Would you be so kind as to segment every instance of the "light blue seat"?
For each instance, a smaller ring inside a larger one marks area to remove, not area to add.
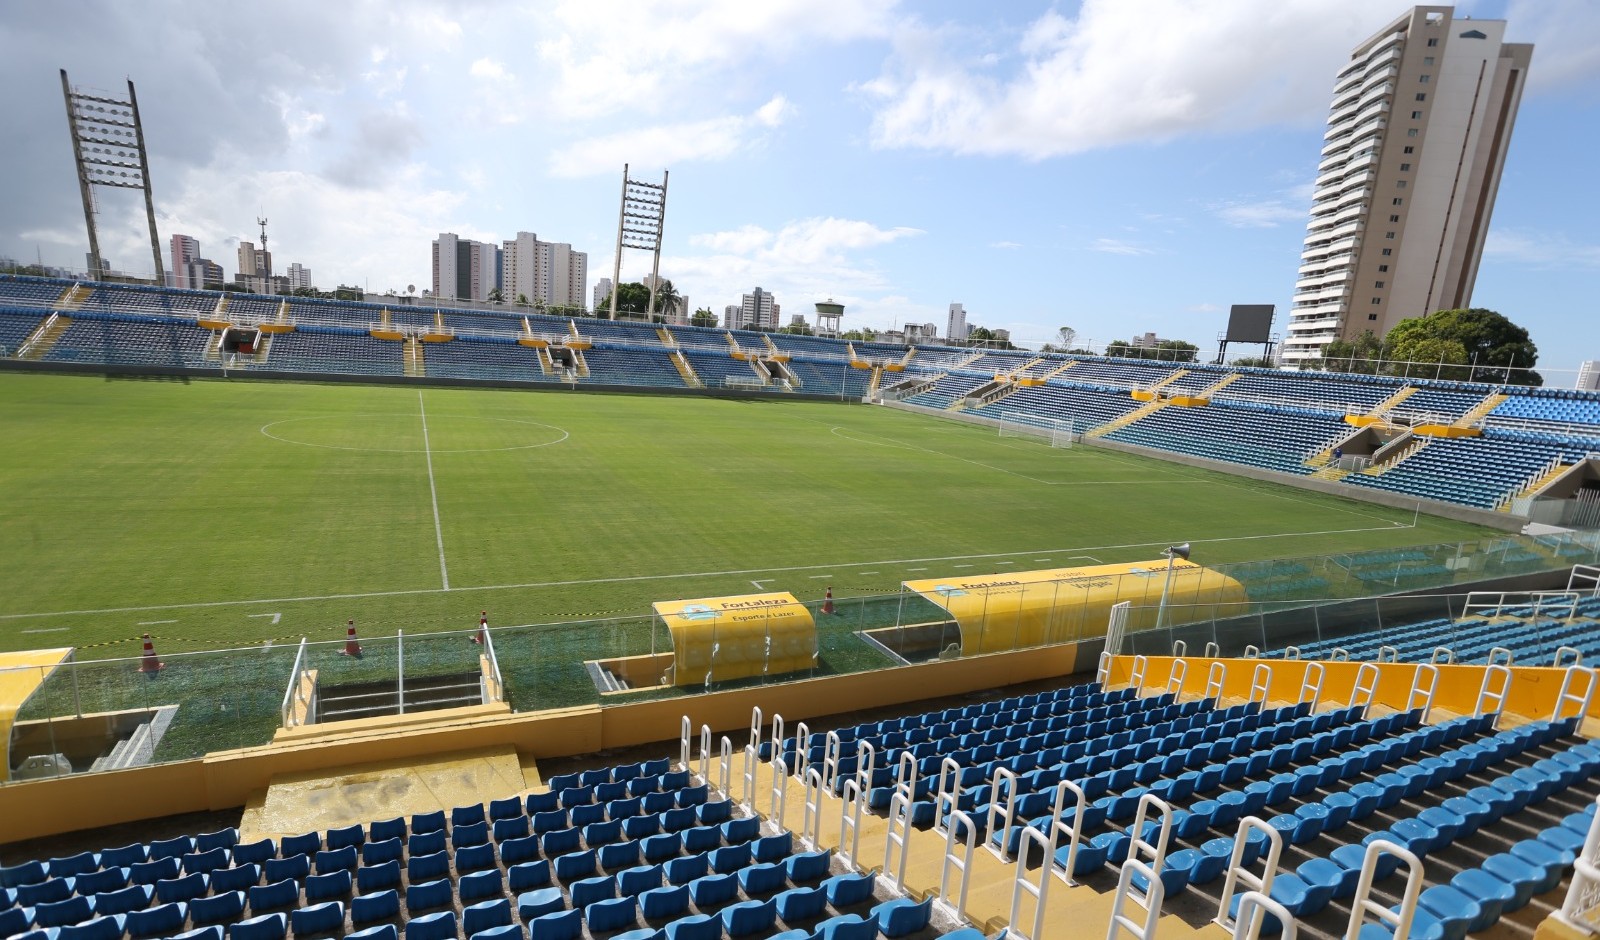
[[[290,878],[280,881],[248,889],[247,894],[251,915],[259,915],[269,912],[298,906],[300,894],[299,884]]]
[[[406,905],[408,913],[413,917],[420,913],[450,906],[454,899],[452,885],[448,879],[441,878],[429,881],[409,884],[406,894]]]
[[[827,919],[818,924],[812,935],[825,940],[874,940],[877,933],[877,923],[873,920],[864,920],[858,915],[851,913]]]
[[[690,888],[686,885],[678,885],[647,890],[639,896],[642,915],[648,920],[657,921],[678,917],[688,910],[690,899]]]
[[[820,880],[828,874],[831,864],[831,849],[822,851],[797,853],[789,857],[785,863],[790,881],[797,885]]]
[[[215,924],[228,924],[243,918],[246,902],[246,896],[244,890],[234,890],[201,898],[197,898],[189,902],[189,912],[190,922],[196,927]]]
[[[686,884],[697,878],[702,877],[709,871],[708,859],[703,853],[669,860],[664,866],[667,883],[675,885]]]
[[[454,910],[444,910],[412,918],[405,923],[405,940],[456,940],[458,933],[458,923]]]
[[[1483,930],[1497,921],[1503,912],[1509,912],[1516,899],[1517,891],[1512,885],[1492,875],[1480,868],[1462,870],[1452,878],[1450,884],[1475,900],[1482,907],[1477,923],[1483,926],[1469,926],[1469,931]]]
[[[736,872],[751,863],[751,846],[746,843],[710,850],[708,859],[711,870],[720,874]]]
[[[635,840],[602,845],[598,850],[598,864],[606,870],[613,871],[634,866],[639,863],[641,855],[641,843]]]
[[[295,936],[325,934],[337,932],[342,934],[345,920],[345,909],[343,903],[338,901],[328,901],[300,908],[290,912],[290,924]]]
[[[849,873],[830,877],[823,882],[822,886],[827,895],[830,904],[837,910],[864,902],[871,899],[875,883],[875,875],[870,872],[857,874]]]
[[[547,860],[535,860],[512,865],[507,871],[507,879],[508,889],[515,894],[543,887],[551,884],[551,863]]]
[[[821,886],[794,888],[780,892],[773,898],[777,916],[787,923],[809,920],[821,914],[826,907],[827,899],[826,893]]]
[[[753,859],[758,862],[780,862],[788,857],[792,852],[793,839],[792,833],[784,832],[777,835],[769,836],[756,839],[753,845]]]
[[[776,919],[776,907],[772,898],[762,901],[749,900],[730,905],[719,912],[725,932],[731,939],[771,930]]]
[[[305,899],[307,903],[318,902],[330,899],[340,899],[349,897],[352,892],[353,880],[351,870],[340,870],[324,874],[312,875],[305,880],[304,887]]]
[[[635,923],[638,915],[638,899],[630,894],[625,896],[600,900],[588,905],[584,910],[584,917],[591,933],[615,931]]]
[[[638,896],[646,891],[662,887],[664,880],[664,871],[661,865],[648,865],[624,869],[617,873],[619,894]]]
[[[235,923],[228,928],[229,940],[284,940],[287,931],[288,919],[286,914],[280,912],[256,916]]]
[[[350,918],[353,926],[395,919],[400,916],[400,901],[398,888],[391,887],[386,889],[356,896],[350,901]]]
[[[495,900],[485,901],[465,906],[463,910],[461,923],[463,934],[468,938],[493,928],[512,925],[512,909],[509,899],[500,898]]]
[[[690,896],[697,908],[705,908],[728,902],[738,895],[739,884],[735,873],[710,874],[689,882]]]
[[[566,909],[566,904],[560,888],[553,887],[537,889],[520,894],[517,899],[518,915],[524,923],[530,923],[534,920],[547,914],[555,913]]]
[[[497,867],[489,870],[477,872],[460,877],[457,882],[457,895],[463,903],[483,899],[501,897],[505,892],[503,874]]]
[[[580,910],[575,909],[542,915],[527,924],[530,940],[575,940],[582,935],[583,927],[582,914]]]
[[[702,914],[683,916],[667,925],[666,934],[669,940],[718,940],[722,935],[722,921],[718,918]]]
[[[787,873],[782,863],[770,862],[756,864],[740,869],[737,873],[740,885],[745,894],[750,897],[767,894],[782,890],[787,887]]]
[[[871,913],[879,931],[887,938],[896,938],[920,931],[927,927],[930,920],[932,900],[931,896],[920,903],[907,898],[894,899],[875,906]]]

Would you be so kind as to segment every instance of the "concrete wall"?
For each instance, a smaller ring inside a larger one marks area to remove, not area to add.
[[[1518,533],[1528,520],[1518,516],[1390,492],[1347,486],[1339,483],[1201,457],[1181,454],[1098,438],[1083,438],[1075,444],[1097,447],[1284,485],[1334,496],[1405,510],[1419,509],[1432,515]],[[984,426],[997,427],[1001,422],[995,419],[898,402],[885,402],[891,407]]]
[[[603,707],[591,706],[497,717],[478,714],[453,719],[441,712],[436,722],[399,728],[384,719],[348,722],[346,734],[211,754],[203,759],[109,772],[0,785],[0,843],[187,812],[242,806],[252,792],[266,788],[277,774],[327,770],[401,758],[417,758],[493,746],[514,746],[520,754],[537,758],[591,754],[610,749],[664,741],[660,754],[676,757],[681,719],[687,714],[696,732],[703,723],[745,745],[753,707],[760,706],[767,721],[781,713],[791,729],[797,721],[923,700],[931,695],[960,694],[1093,670],[1102,646],[1099,640],[693,696]]]

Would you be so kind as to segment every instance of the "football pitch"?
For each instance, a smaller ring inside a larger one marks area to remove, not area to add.
[[[951,421],[879,407],[803,401],[231,381],[132,380],[0,373],[0,649],[75,646],[97,656],[133,655],[145,631],[160,638],[163,652],[338,639],[352,617],[365,637],[471,628],[484,609],[495,626],[643,614],[655,600],[788,590],[801,599],[891,593],[905,579],[1151,559],[1172,542],[1193,541],[1195,561],[1206,565],[1460,540],[1490,534],[1479,527],[1085,446],[1062,449]]]

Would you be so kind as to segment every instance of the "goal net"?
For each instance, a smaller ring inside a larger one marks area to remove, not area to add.
[[[1023,438],[1046,444],[1051,447],[1066,448],[1072,447],[1075,435],[1074,430],[1074,422],[1070,419],[1057,419],[1030,415],[1025,418],[1018,416],[1003,416],[998,423],[998,433],[1001,438]]]

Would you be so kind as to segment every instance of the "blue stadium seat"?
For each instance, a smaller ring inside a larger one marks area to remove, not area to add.
[[[599,866],[609,871],[613,871],[637,865],[641,857],[641,843],[637,841],[626,841],[601,846],[598,851]]]
[[[775,925],[776,909],[774,900],[768,899],[763,901],[750,900],[729,905],[720,912],[726,934],[730,939],[768,931]]]
[[[740,885],[748,898],[780,891],[788,886],[786,868],[780,863],[757,863],[741,869],[737,873]]]
[[[869,872],[858,874],[844,874],[827,878],[822,885],[832,906],[838,910],[871,899],[876,877]]]
[[[568,828],[544,833],[541,837],[541,850],[545,857],[552,858],[577,852],[581,846],[581,831],[574,828]]]
[[[375,865],[364,865],[356,870],[356,890],[364,894],[388,888],[399,887],[402,881],[400,864],[398,860],[391,860]]]
[[[822,851],[797,853],[789,857],[785,864],[790,882],[797,885],[820,880],[828,874],[831,864],[831,849]]]
[[[484,805],[480,804],[471,804],[471,805],[456,807],[451,810],[451,827],[453,828],[478,824],[486,822],[487,818]]]
[[[500,861],[507,866],[513,866],[519,863],[539,858],[541,854],[538,836],[527,836],[507,840],[499,846],[498,851]]]
[[[269,859],[263,863],[263,876],[267,884],[285,880],[301,881],[310,874],[311,867],[309,855],[298,854],[278,859]]]
[[[75,893],[87,893],[75,891],[75,879],[70,877],[55,877],[42,882],[21,886],[16,889],[18,903],[28,906],[33,906],[46,903],[53,903],[65,900]]]
[[[345,934],[345,940],[399,940],[399,932],[395,924],[382,924]]]
[[[512,865],[507,871],[507,882],[509,891],[516,893],[546,886],[552,882],[550,861],[541,859]]]
[[[70,877],[98,870],[101,864],[97,855],[89,850],[74,855],[49,859],[47,866],[47,872],[50,878]]]
[[[308,903],[323,901],[329,899],[340,899],[349,897],[352,892],[353,882],[352,873],[348,870],[340,870],[324,874],[309,876],[304,883],[305,898]]]
[[[178,878],[159,881],[155,886],[155,899],[160,903],[186,901],[206,895],[209,891],[209,878],[203,874],[196,873]]]
[[[98,916],[81,924],[56,928],[54,940],[122,940],[126,929],[124,916],[119,915]]]
[[[522,798],[518,796],[491,800],[489,804],[488,817],[491,821],[499,821],[522,817],[526,815]]]
[[[451,846],[455,848],[484,844],[490,841],[488,825],[485,821],[457,826],[451,830],[450,839]]]
[[[455,857],[455,868],[458,874],[468,874],[495,867],[496,863],[496,848],[491,842],[478,845],[464,847],[456,850]]]
[[[234,923],[228,929],[229,940],[284,940],[286,934],[288,919],[286,914],[280,912],[258,916]]]
[[[530,940],[575,940],[582,935],[583,930],[582,911],[574,909],[543,915],[527,923]]]
[[[330,850],[336,850],[351,847],[360,848],[366,841],[365,831],[360,824],[327,830],[325,837],[326,846]]]
[[[811,888],[794,888],[781,892],[774,897],[775,907],[778,916],[786,923],[809,920],[821,914],[826,907],[827,899],[826,893],[820,886]]]
[[[718,940],[722,934],[722,921],[718,918],[703,914],[695,914],[682,917],[667,925],[666,934],[669,940]]]
[[[356,926],[399,918],[400,902],[397,888],[391,888],[358,895],[350,901],[350,917],[352,924]]]
[[[722,834],[720,828],[715,825],[689,827],[676,834],[681,836],[684,851],[691,853],[705,852],[722,845]]]
[[[919,903],[907,898],[894,899],[875,906],[872,910],[871,917],[877,924],[878,931],[890,940],[923,930],[929,925],[932,901],[931,896]]]
[[[409,832],[414,835],[446,831],[446,816],[443,810],[431,812],[411,815],[409,825]]]
[[[530,835],[531,831],[530,818],[524,815],[518,815],[513,817],[497,819],[492,824],[492,837],[495,843],[503,843],[510,840],[524,838]]]
[[[125,867],[148,860],[148,847],[143,844],[132,844],[132,845],[102,850],[100,854],[100,864],[104,867]],[[4,877],[0,875],[0,882],[4,881]],[[0,873],[6,870],[0,868]]]
[[[512,908],[509,900],[502,898],[480,902],[464,907],[462,914],[462,929],[465,936],[470,937],[487,930],[512,924]]]
[[[704,854],[698,854],[672,859],[665,863],[664,870],[668,883],[673,885],[686,884],[707,874],[709,870],[708,857]]]
[[[739,886],[737,875],[733,873],[712,874],[697,878],[689,883],[690,897],[697,908],[705,908],[728,902],[738,895]]]
[[[296,936],[328,934],[337,932],[342,934],[345,920],[345,907],[340,901],[328,901],[293,910],[290,914],[291,928]]]
[[[405,923],[405,940],[456,940],[458,932],[458,923],[454,910],[444,910],[412,918]]]
[[[443,829],[410,835],[407,841],[407,854],[413,857],[421,855],[429,855],[445,851],[447,847],[447,836]]]
[[[243,917],[246,904],[246,895],[243,889],[214,894],[209,897],[197,898],[189,902],[189,915],[191,923],[197,927],[215,924],[224,925],[238,920]]]
[[[753,849],[753,859],[758,862],[770,862],[781,861],[787,858],[793,851],[792,833],[784,832],[776,835],[759,838],[755,841]]]
[[[279,845],[281,858],[287,858],[297,855],[311,855],[323,848],[321,832],[312,831],[297,835],[281,838]],[[156,857],[154,844],[152,844],[152,858]]]
[[[154,884],[158,881],[177,877],[182,869],[179,860],[175,855],[161,859],[129,865],[130,881],[136,884]]]
[[[474,934],[469,935],[469,940],[526,940],[527,935],[522,925],[515,923],[497,927],[492,927]]]
[[[74,878],[74,892],[82,894],[101,894],[126,888],[129,884],[129,870],[125,867],[114,867],[80,875]],[[12,889],[0,890],[0,908],[6,907],[9,899],[3,896]]]
[[[641,911],[646,920],[657,921],[678,917],[689,909],[690,891],[688,885],[676,885],[648,890],[639,896]]]
[[[277,857],[277,848],[273,839],[265,838],[251,843],[235,845],[232,850],[232,858],[235,866],[250,864],[262,864],[268,859]]]
[[[246,890],[261,883],[261,867],[253,862],[228,868],[217,869],[209,874],[210,889],[213,894],[225,892]]]
[[[504,893],[503,873],[497,868],[486,870],[462,876],[457,883],[457,894],[462,902],[475,901],[481,899],[501,897]]]
[[[614,876],[608,875],[584,879],[568,884],[573,908],[582,908],[597,901],[617,897],[617,882]]]
[[[137,940],[144,938],[170,936],[182,931],[187,921],[187,906],[183,901],[162,904],[138,911],[132,911],[126,915],[126,931],[128,936]]]
[[[391,839],[405,839],[410,831],[407,822],[404,817],[396,817],[391,819],[371,822],[368,827],[368,840],[373,841],[385,841]]]
[[[300,897],[300,885],[290,878],[249,889],[246,891],[252,916],[298,906]]]
[[[406,893],[406,905],[408,914],[414,917],[419,913],[449,906],[453,903],[454,896],[453,887],[447,878],[417,883],[413,882],[408,885]]]
[[[825,940],[874,940],[877,934],[877,923],[873,920],[863,920],[859,915],[851,913],[830,918],[819,923],[813,934]]]
[[[149,843],[148,859],[159,860],[167,858],[176,858],[194,852],[194,838],[187,836],[181,836],[163,840],[155,840]]]
[[[584,916],[591,933],[616,931],[635,923],[638,915],[637,898],[630,895],[596,901],[584,908]]]
[[[411,855],[407,865],[407,880],[413,883],[445,877],[449,871],[449,855],[443,849],[426,855]]]
[[[520,919],[526,924],[544,915],[561,911],[567,908],[561,889],[552,887],[525,892],[517,897],[517,909]]]

